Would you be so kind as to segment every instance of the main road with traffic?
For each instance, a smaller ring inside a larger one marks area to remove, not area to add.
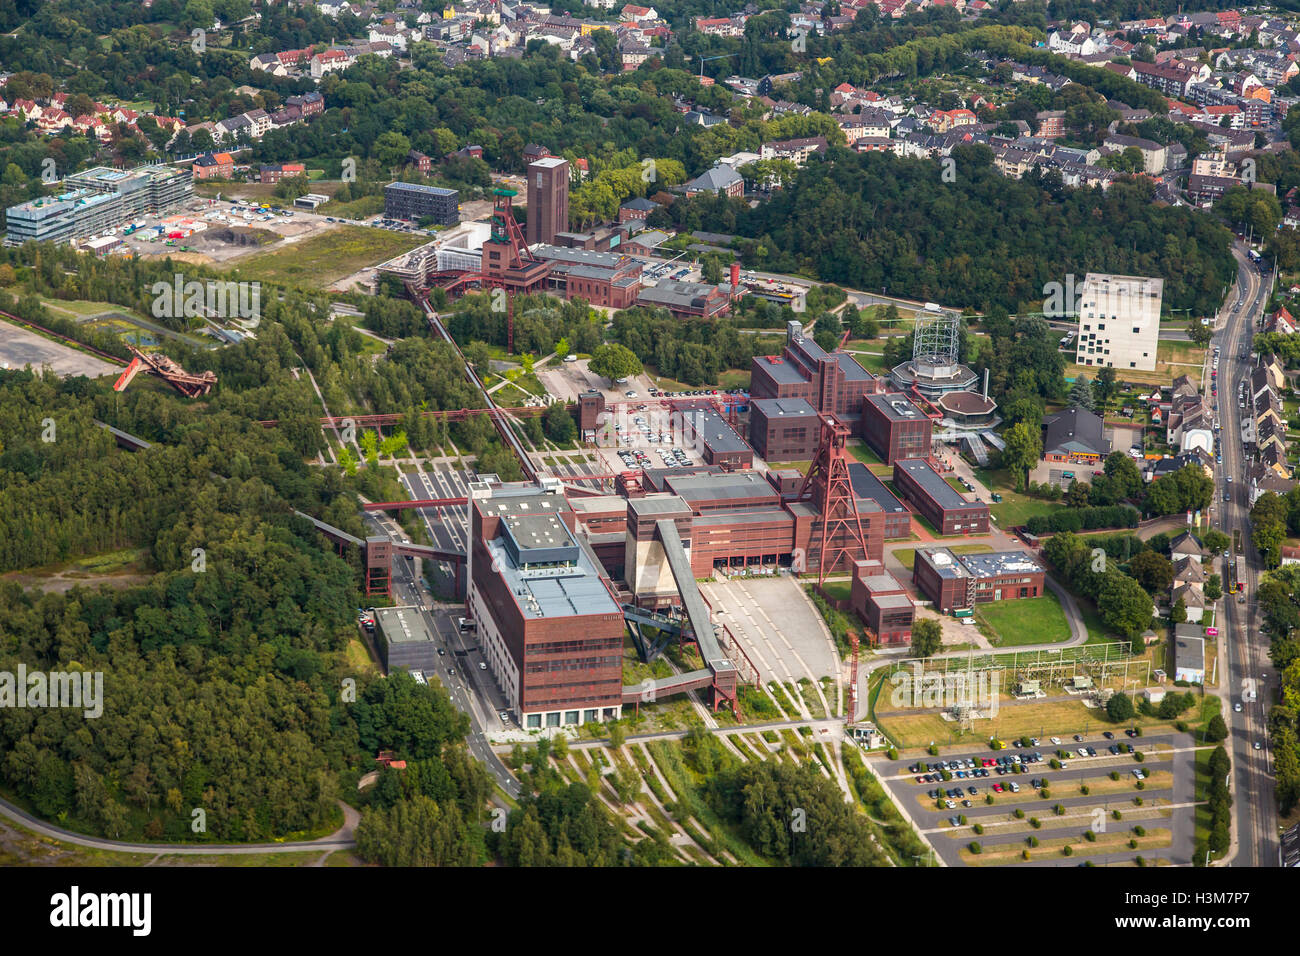
[[[1241,409],[1238,397],[1240,382],[1250,380],[1253,335],[1268,299],[1272,277],[1261,275],[1240,246],[1233,248],[1239,265],[1236,293],[1224,306],[1226,317],[1211,343],[1220,349],[1218,409],[1222,462],[1215,475],[1220,527],[1230,538],[1239,530],[1242,536],[1242,553],[1237,556],[1239,580],[1245,585],[1245,603],[1232,593],[1224,596],[1221,640],[1227,650],[1228,674],[1218,682],[1231,737],[1226,742],[1232,761],[1232,789],[1236,849],[1231,865],[1251,867],[1279,865],[1279,850],[1274,783],[1271,773],[1265,708],[1275,693],[1276,682],[1269,663],[1267,638],[1261,634],[1254,597],[1263,565],[1251,541],[1248,463],[1240,426],[1254,414],[1249,399]]]

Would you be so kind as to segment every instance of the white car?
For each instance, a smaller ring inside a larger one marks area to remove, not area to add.
[[[1238,712],[1238,713],[1242,712],[1243,708],[1241,701],[1234,704],[1234,712]]]
[[[1053,735],[1050,739],[1051,743],[1058,746],[1061,744],[1060,738]]]
[[[485,662],[479,662],[478,666],[479,666],[480,670],[486,670],[487,666]]]

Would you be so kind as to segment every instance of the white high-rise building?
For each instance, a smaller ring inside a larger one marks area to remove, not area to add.
[[[1086,366],[1111,366],[1117,369],[1155,370],[1163,286],[1162,278],[1099,274],[1088,273],[1079,296],[1078,315],[1077,363]]]

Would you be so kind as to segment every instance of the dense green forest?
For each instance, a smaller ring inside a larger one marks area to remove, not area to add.
[[[1229,252],[1231,234],[1206,213],[1155,204],[1152,184],[1141,181],[1119,181],[1106,190],[1065,188],[1057,174],[1028,174],[1021,180],[1008,179],[995,171],[987,146],[955,148],[955,182],[943,182],[936,162],[832,149],[825,161],[809,163],[791,186],[739,218],[746,264],[767,270],[798,271],[855,288],[980,309],[999,307],[1010,312],[1039,310],[1046,284],[1091,271],[1164,277],[1165,308],[1213,313],[1236,270]]]

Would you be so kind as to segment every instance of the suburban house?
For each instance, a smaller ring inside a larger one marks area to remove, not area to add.
[[[1105,437],[1102,417],[1075,405],[1061,412],[1044,418],[1043,459],[1049,461],[1063,462],[1072,461],[1098,461],[1106,457],[1111,451],[1111,442]]]

